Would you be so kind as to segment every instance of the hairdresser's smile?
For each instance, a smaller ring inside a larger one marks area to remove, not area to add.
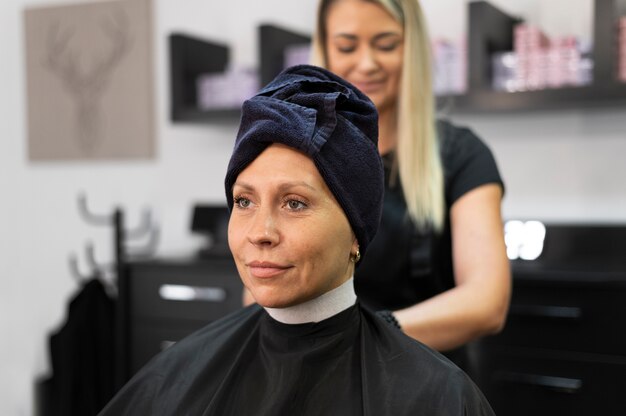
[[[353,80],[350,82],[360,90],[367,95],[371,93],[374,93],[381,90],[385,88],[387,80],[383,78],[384,79],[365,80],[361,81],[361,80]]]

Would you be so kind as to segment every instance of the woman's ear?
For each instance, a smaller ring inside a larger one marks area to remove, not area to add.
[[[361,253],[360,253],[358,241],[354,238],[352,246],[350,256],[351,261],[356,264],[360,259],[361,257]]]

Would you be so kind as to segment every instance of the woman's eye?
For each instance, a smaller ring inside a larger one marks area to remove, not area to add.
[[[337,47],[337,50],[341,53],[346,54],[354,52],[356,48],[354,47]]]
[[[334,48],[340,53],[351,53],[355,51],[357,47],[356,43],[352,41],[342,39],[338,39],[340,40],[335,43],[334,44]]]
[[[296,200],[290,200],[288,201],[287,202],[287,207],[291,210],[295,211],[299,211],[304,209],[308,206],[306,204],[300,201]]]
[[[234,199],[234,203],[236,207],[246,209],[244,208],[248,208],[250,206],[251,202],[249,199],[242,197],[237,197]]]
[[[396,49],[399,45],[399,42],[394,42],[392,43],[387,43],[378,45],[378,49],[384,51],[392,51]]]

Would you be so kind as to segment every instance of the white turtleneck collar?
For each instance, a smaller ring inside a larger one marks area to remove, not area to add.
[[[289,324],[298,324],[315,322],[319,322],[335,315],[347,309],[356,303],[356,295],[354,290],[353,277],[352,277],[338,287],[330,291],[323,294],[316,298],[300,304],[284,308],[272,308],[266,307],[265,309],[272,318],[282,323]]]

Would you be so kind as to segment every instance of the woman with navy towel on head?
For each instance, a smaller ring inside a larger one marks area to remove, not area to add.
[[[494,414],[482,394],[462,370],[435,351],[402,333],[361,304],[354,291],[353,276],[357,265],[367,257],[369,246],[377,231],[380,220],[384,188],[383,165],[377,149],[377,111],[371,101],[351,85],[326,70],[311,66],[295,66],[284,71],[258,94],[244,103],[240,128],[225,178],[225,189],[231,213],[227,238],[242,281],[258,302],[206,326],[158,355],[133,377],[102,412],[102,416],[140,415],[257,416],[355,415],[390,416],[415,415],[490,415]]]

